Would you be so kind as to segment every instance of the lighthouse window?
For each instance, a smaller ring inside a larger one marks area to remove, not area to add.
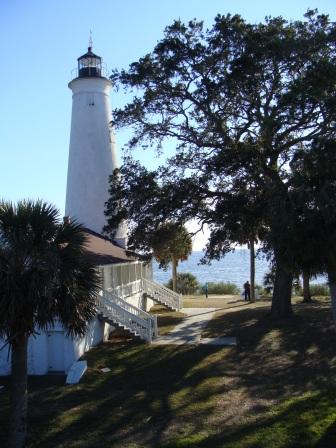
[[[99,59],[95,58],[84,58],[80,60],[80,68],[98,67],[100,67],[101,64]]]
[[[78,72],[80,77],[100,77],[101,75],[101,67],[102,63],[100,57],[95,55],[92,53],[90,47],[88,53],[84,55],[80,58],[78,60],[78,68],[79,72]]]
[[[97,67],[95,66],[99,65],[98,60],[95,58],[87,58],[82,60],[81,61],[81,66],[84,67]]]

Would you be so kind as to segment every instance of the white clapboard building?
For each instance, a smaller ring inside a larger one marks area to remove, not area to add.
[[[108,178],[117,164],[117,157],[114,136],[110,125],[111,119],[111,109],[110,98],[111,82],[104,75],[101,57],[93,53],[91,45],[85,54],[78,58],[78,66],[74,79],[68,84],[72,92],[72,114],[65,213],[68,219],[74,219],[85,226],[87,230],[87,255],[95,264],[101,275],[102,281],[101,290],[97,299],[98,313],[95,319],[89,324],[84,338],[72,338],[67,336],[65,327],[56,324],[45,332],[38,329],[35,336],[29,338],[28,351],[28,373],[35,375],[42,375],[51,372],[68,372],[73,364],[89,349],[107,339],[112,331],[119,328],[133,336],[150,343],[157,334],[156,318],[147,312],[155,301],[176,310],[181,308],[181,297],[152,280],[151,264],[145,263],[138,255],[128,253],[126,249],[127,228],[125,223],[117,230],[116,239],[113,243],[100,234],[105,223],[104,207],[108,197]],[[10,353],[6,347],[0,351],[0,375],[10,375]],[[0,340],[0,349],[4,342]]]

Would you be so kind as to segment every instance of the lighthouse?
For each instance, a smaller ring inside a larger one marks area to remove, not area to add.
[[[77,75],[68,85],[72,92],[72,110],[68,168],[66,199],[65,214],[92,231],[101,234],[106,221],[104,213],[105,204],[108,199],[109,177],[117,166],[117,155],[113,130],[110,125],[112,117],[110,98],[111,86],[111,81],[102,74],[102,58],[94,53],[89,45],[87,53],[79,57]],[[126,239],[126,225],[121,225],[116,234],[115,242],[124,248]]]

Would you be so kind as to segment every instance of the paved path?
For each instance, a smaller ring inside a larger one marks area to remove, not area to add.
[[[189,344],[197,345],[199,344],[220,345],[236,345],[236,339],[234,338],[223,337],[219,338],[206,338],[202,339],[201,336],[202,330],[214,316],[217,308],[184,308],[180,311],[188,316],[168,334],[157,338],[151,343],[160,345],[177,344],[175,345]]]

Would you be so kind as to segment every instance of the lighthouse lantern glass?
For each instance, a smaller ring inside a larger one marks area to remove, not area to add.
[[[78,76],[81,77],[100,77],[101,73],[102,61],[100,57],[95,55],[92,53],[87,53],[87,54],[78,59]]]

